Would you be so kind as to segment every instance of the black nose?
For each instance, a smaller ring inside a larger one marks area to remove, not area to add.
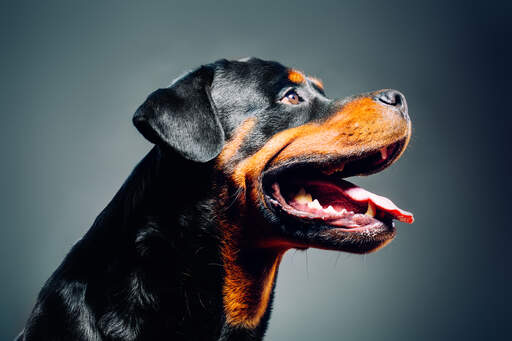
[[[407,103],[404,95],[398,91],[397,90],[387,89],[389,90],[384,90],[377,94],[376,98],[381,102],[388,105],[393,106],[402,111],[402,112],[406,114],[407,112]]]

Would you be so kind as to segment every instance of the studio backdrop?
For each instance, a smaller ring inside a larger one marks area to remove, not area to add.
[[[510,190],[510,109],[505,106],[510,88],[504,81],[505,35],[510,33],[510,4],[505,2],[379,1],[94,1],[19,1],[0,4],[1,70],[1,197],[0,266],[2,277],[0,293],[0,340],[11,340],[23,327],[42,286],[72,246],[85,232],[151,146],[133,127],[130,118],[149,93],[164,86],[188,70],[221,58],[236,59],[249,56],[278,61],[323,80],[328,97],[337,98],[383,88],[399,89],[407,97],[413,132],[411,143],[400,161],[380,174],[350,180],[376,193],[388,193],[398,205],[416,214],[413,226],[397,222],[398,236],[383,250],[364,256],[318,250],[288,251],[280,267],[267,340],[504,340],[510,314],[506,244]]]

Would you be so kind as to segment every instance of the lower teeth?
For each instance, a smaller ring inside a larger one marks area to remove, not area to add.
[[[294,197],[293,199],[296,203],[300,204],[304,204],[308,206],[308,207],[312,209],[321,210],[329,214],[335,214],[339,215],[350,214],[356,214],[352,211],[349,211],[344,208],[338,211],[330,204],[327,208],[323,208],[318,199],[312,199],[312,195],[306,192],[304,188],[300,188],[300,189]],[[377,210],[374,204],[369,200],[367,210],[364,214],[371,217],[375,217]]]

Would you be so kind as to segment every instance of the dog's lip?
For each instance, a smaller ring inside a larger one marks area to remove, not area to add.
[[[302,168],[307,169],[319,169],[323,172],[332,172],[333,170],[339,174],[340,178],[346,178],[358,175],[371,175],[379,172],[387,168],[397,160],[405,149],[407,138],[402,138],[394,142],[366,151],[354,150],[353,153],[341,155],[302,155],[292,159],[283,161],[277,164],[269,163],[261,176],[265,179],[273,178],[284,172]],[[365,160],[371,157],[379,159],[383,149],[386,149],[388,154],[385,160],[378,160],[369,167],[361,167],[363,168],[354,167],[357,163]],[[343,168],[343,172],[336,171],[341,165]]]

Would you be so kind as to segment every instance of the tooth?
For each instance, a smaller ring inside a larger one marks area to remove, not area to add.
[[[313,201],[308,203],[308,207],[318,209],[323,209],[318,200],[316,199],[314,200]]]
[[[338,213],[330,204],[325,211],[332,214],[336,214]]]
[[[294,199],[297,203],[304,204],[310,203],[312,200],[312,196],[303,189],[305,188],[300,188],[299,192],[295,195]]]
[[[349,212],[347,210],[343,208],[341,212],[341,214],[345,214]]]
[[[314,201],[313,199],[312,206],[315,208],[319,209],[323,209],[323,208],[317,199],[315,199]]]
[[[368,203],[368,208],[366,213],[365,214],[371,217],[374,217],[376,213],[376,208],[374,204],[370,201]]]
[[[381,159],[383,160],[387,159],[388,154],[387,153],[387,147],[383,147],[385,148],[381,148],[380,151],[381,155]]]

